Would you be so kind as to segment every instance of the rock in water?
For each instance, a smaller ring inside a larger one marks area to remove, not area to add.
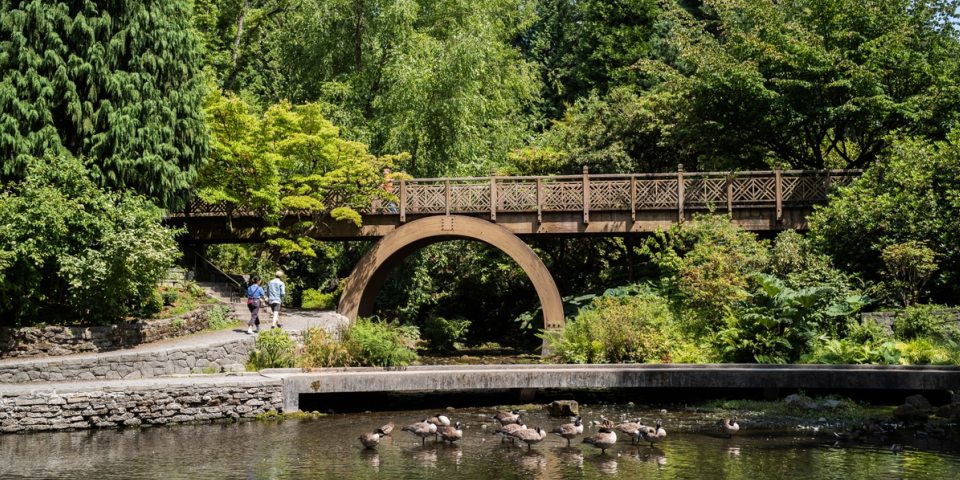
[[[551,416],[556,417],[570,417],[579,415],[578,407],[578,403],[574,400],[558,400],[547,405],[547,409]]]
[[[902,420],[924,421],[928,419],[928,415],[919,410],[913,406],[904,404],[898,407],[892,412],[895,418]]]
[[[928,400],[921,395],[914,395],[909,397],[905,400],[905,404],[911,406],[915,408],[921,412],[928,415],[932,412],[932,407]]]

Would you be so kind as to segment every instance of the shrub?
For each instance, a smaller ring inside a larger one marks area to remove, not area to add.
[[[335,297],[334,293],[323,293],[315,289],[307,289],[303,291],[302,308],[307,309],[318,309],[327,310],[336,308]]]
[[[71,157],[48,157],[29,161],[22,181],[8,186],[0,193],[0,292],[0,324],[20,326],[42,319],[47,322],[80,320],[97,323],[106,323],[124,318],[143,306],[142,314],[155,315],[164,302],[155,288],[179,254],[175,238],[178,231],[162,227],[162,212],[146,199],[127,192],[112,191],[97,187],[83,163]]]
[[[542,332],[540,336],[550,341],[556,357],[564,363],[642,363],[670,361],[669,343],[666,331],[672,320],[668,304],[664,299],[654,296],[621,298],[603,297],[594,300],[593,308],[581,310],[577,317],[568,321],[560,332]]]
[[[185,320],[181,318],[180,318],[173,320],[171,323],[171,327],[175,330],[179,331],[183,326],[185,324]]]
[[[397,323],[388,323],[360,317],[352,326],[341,331],[341,341],[358,363],[362,365],[375,366],[394,366],[407,365],[419,358],[413,347],[420,338],[419,330],[413,326],[402,326]]]
[[[148,318],[151,318],[157,315],[162,311],[164,303],[161,293],[155,289],[149,294],[140,307],[137,312],[141,316]]]
[[[162,304],[165,306],[172,306],[179,298],[179,293],[175,290],[165,290],[161,292]]]
[[[888,333],[883,326],[872,320],[862,320],[858,318],[849,318],[846,327],[846,338],[855,343],[864,344],[874,344],[883,342],[888,339]]]
[[[801,361],[805,363],[834,364],[899,364],[901,353],[894,342],[890,341],[879,344],[870,342],[862,343],[846,339],[837,340],[833,339],[818,345],[813,352],[802,356]]]
[[[933,313],[940,307],[934,305],[914,305],[905,309],[894,321],[894,334],[898,339],[907,340],[918,337],[928,337],[934,340],[944,340],[953,336],[957,333],[957,327],[949,315]]]
[[[464,319],[447,320],[440,317],[435,317],[427,320],[424,327],[423,335],[425,339],[429,341],[430,349],[437,351],[446,351],[456,347],[457,343],[465,339],[467,333],[471,322]]]
[[[356,363],[352,354],[345,345],[340,342],[336,335],[332,335],[322,328],[310,326],[304,334],[304,344],[296,353],[296,366],[306,368],[340,367],[352,365]]]
[[[892,279],[891,284],[899,293],[903,305],[908,306],[918,302],[922,294],[922,290],[933,274],[938,269],[937,254],[927,247],[924,242],[910,241],[905,243],[889,245],[883,249],[881,256],[885,265],[885,274]]]
[[[230,327],[234,322],[228,316],[230,311],[230,307],[223,305],[215,305],[207,312],[208,328],[211,330],[221,330]]]
[[[283,329],[270,329],[258,335],[255,346],[256,350],[251,352],[246,366],[247,370],[254,371],[270,368],[290,368],[294,366],[294,359],[293,350],[295,343]]]

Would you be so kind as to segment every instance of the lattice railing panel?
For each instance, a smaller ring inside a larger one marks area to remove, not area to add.
[[[734,204],[748,205],[761,204],[767,204],[776,202],[775,178],[771,177],[746,177],[742,178],[734,178],[733,185],[732,199]]]
[[[676,208],[678,203],[678,180],[672,179],[670,180],[638,180],[636,187],[636,204],[637,208],[646,208],[650,209],[667,208]]]
[[[411,213],[428,213],[445,212],[446,208],[445,185],[425,184],[408,185],[406,194],[407,211]]]
[[[491,188],[489,184],[451,184],[451,211],[464,212],[490,211],[490,194]]]
[[[497,205],[498,211],[519,211],[536,210],[538,201],[537,186],[536,182],[522,183],[503,183],[497,182]]]
[[[543,184],[544,196],[544,210],[583,210],[583,182],[546,182]]]
[[[848,186],[855,180],[860,177],[858,176],[847,175],[849,176],[830,176],[830,187]]]
[[[821,201],[826,198],[825,189],[825,178],[821,177],[805,176],[807,177],[782,177],[782,197],[784,202],[797,202],[808,203]]]
[[[590,209],[608,209],[612,210],[629,209],[631,200],[630,181],[626,180],[615,180],[611,181],[590,181]]]
[[[726,188],[727,182],[726,178],[712,179],[688,179],[684,178],[684,199],[685,205],[703,205],[708,204],[721,205],[725,205],[727,201],[727,193]]]

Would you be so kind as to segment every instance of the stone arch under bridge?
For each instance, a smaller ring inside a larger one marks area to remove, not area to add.
[[[494,223],[472,217],[450,215],[427,217],[404,224],[382,238],[364,255],[352,271],[338,306],[339,312],[354,322],[358,316],[368,316],[372,314],[377,295],[388,275],[407,256],[431,244],[457,239],[470,239],[484,242],[498,248],[517,262],[531,280],[541,302],[546,329],[558,329],[563,327],[564,319],[561,297],[552,276],[542,261],[529,246],[508,230]]]

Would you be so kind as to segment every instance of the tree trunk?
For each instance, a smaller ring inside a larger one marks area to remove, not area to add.
[[[245,0],[238,19],[237,28],[232,56],[232,69],[226,90],[232,90],[234,85],[237,73],[237,60],[239,55],[241,38],[242,38],[243,26],[246,12],[249,7],[249,0]]]
[[[360,73],[362,68],[362,45],[363,15],[363,8],[364,6],[362,0],[358,0],[354,3],[356,12],[355,46],[355,56],[357,73]]]

